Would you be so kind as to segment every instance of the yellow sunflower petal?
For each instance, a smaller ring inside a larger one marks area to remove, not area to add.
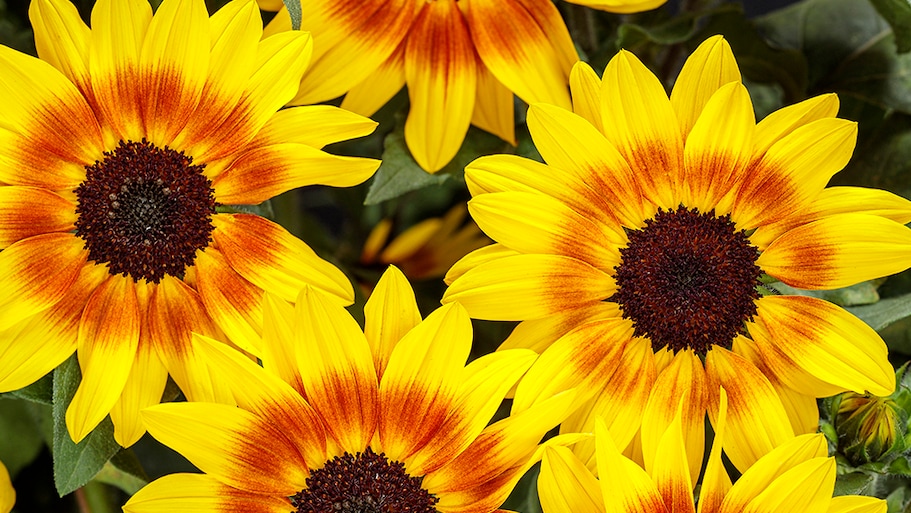
[[[277,427],[297,448],[311,467],[322,464],[326,457],[326,439],[321,420],[316,412],[302,397],[299,393],[278,377],[268,372],[237,351],[218,341],[199,335],[194,335],[193,345],[213,367],[218,368],[239,406],[268,420],[272,426]]]
[[[234,404],[234,400],[226,383],[206,363],[194,348],[191,342],[194,333],[210,336],[216,335],[217,330],[208,315],[197,293],[182,281],[167,274],[153,289],[149,300],[148,319],[149,334],[163,363],[171,376],[189,400]]]
[[[66,411],[66,422],[71,438],[78,443],[109,413],[121,394],[131,370],[139,342],[142,316],[136,292],[136,286],[131,278],[117,275],[111,276],[97,288],[88,301],[80,323],[78,356],[82,373],[82,380]]]
[[[757,124],[754,150],[756,155],[760,156],[768,150],[775,142],[791,133],[797,128],[819,119],[834,117],[837,113],[839,106],[839,101],[836,94],[830,93],[813,97],[793,105],[789,105],[770,114]]]
[[[853,212],[879,216],[904,224],[911,222],[911,201],[905,198],[884,190],[859,187],[839,186],[825,188],[816,199],[812,208],[819,211],[821,216],[825,216],[843,213]]]
[[[769,485],[790,470],[808,461],[824,458],[827,454],[826,440],[822,434],[809,434],[796,437],[782,444],[765,456],[761,458],[740,477],[724,498],[721,512],[738,512],[743,511],[747,504],[764,490],[768,489]]]
[[[760,226],[750,237],[750,241],[763,251],[778,237],[792,229],[828,216],[846,213],[860,213],[878,216],[904,224],[911,222],[911,201],[885,190],[846,186],[836,186],[823,189],[816,199],[801,212],[787,217],[776,223]]]
[[[578,133],[576,129],[584,130],[582,119],[570,118],[571,131],[559,126],[553,126],[552,138],[558,137],[570,142],[565,150],[557,148],[551,158],[559,159],[567,167],[549,166],[523,157],[512,155],[494,155],[480,157],[466,166],[466,182],[472,195],[477,196],[487,193],[506,192],[523,192],[549,196],[563,202],[581,215],[594,219],[613,219],[616,214],[614,206],[607,203],[603,192],[594,185],[603,181],[602,173],[613,175],[604,171],[603,165],[609,164],[599,155],[592,155],[589,168],[582,167],[569,157],[573,155],[577,158],[584,152],[589,152],[588,146],[576,140]],[[639,200],[630,198],[634,203]],[[626,166],[621,162],[620,167]]]
[[[202,302],[211,318],[233,343],[245,351],[255,355],[261,355],[261,345],[263,312],[262,308],[263,290],[248,281],[232,269],[223,255],[214,248],[209,247],[204,251],[197,252],[195,261],[196,277],[196,287]]]
[[[481,503],[494,508],[505,500],[514,483],[537,454],[538,442],[545,433],[564,419],[574,406],[575,392],[569,391],[553,397],[536,405],[532,408],[494,423],[484,429],[468,448],[441,468],[426,475],[423,482],[425,489],[441,498],[438,508],[448,511],[450,505],[460,504],[464,507],[472,501],[480,507]]]
[[[739,336],[734,340],[732,351],[750,361],[769,381],[779,397],[785,409],[795,435],[815,432],[819,425],[819,411],[815,395],[800,392],[783,383],[765,362],[755,342],[743,336]]]
[[[608,64],[603,75],[601,92],[604,129],[606,137],[626,158],[638,179],[643,191],[651,201],[671,208],[676,206],[681,198],[674,197],[672,187],[680,181],[683,156],[683,141],[674,110],[659,80],[631,53],[621,50]]]
[[[142,410],[142,418],[150,433],[160,442],[181,454],[202,471],[222,483],[249,492],[291,496],[304,488],[308,470],[305,460],[281,431],[265,419],[245,410],[228,405],[199,402],[186,403],[165,403]]]
[[[706,212],[715,206],[740,177],[745,166],[750,162],[755,119],[749,94],[743,85],[736,81],[720,87],[705,104],[700,115],[689,133],[684,152],[685,175],[690,197],[685,201],[688,206]]]
[[[95,290],[107,277],[108,273],[105,267],[89,263],[84,265],[75,281],[60,301],[53,306],[31,317],[10,329],[3,331],[0,337],[0,391],[12,391],[29,385],[61,364],[77,350],[79,324],[88,299]]]
[[[204,474],[177,473],[164,476],[148,484],[131,497],[123,507],[124,513],[160,513],[168,511],[193,511],[199,513],[286,513],[292,508],[287,498],[278,496],[245,491],[226,485],[214,477]]]
[[[496,135],[513,146],[517,144],[515,136],[514,104],[513,93],[498,80],[483,63],[478,63],[477,91],[471,124]]]
[[[541,355],[517,388],[513,405],[513,412],[522,412],[534,404],[550,397],[561,391],[575,388],[579,390],[579,401],[584,401],[604,387],[605,383],[616,370],[616,364],[632,336],[632,330],[629,322],[621,319],[608,319],[587,324],[571,331],[556,341]]]
[[[13,488],[9,474],[5,466],[0,461],[0,512],[5,513],[9,513],[15,504],[16,494],[15,489]]]
[[[301,292],[297,299],[295,311],[296,320],[294,338],[295,343],[299,344],[297,361],[308,401],[324,419],[327,431],[343,450],[353,453],[363,450],[373,437],[378,421],[378,384],[369,346],[359,326],[343,307],[326,295],[307,286]]]
[[[827,513],[886,513],[887,509],[887,503],[883,500],[875,497],[853,496],[841,496],[837,497],[833,497],[829,505]]]
[[[85,179],[85,165],[94,163],[103,149],[102,133],[97,120],[86,100],[69,80],[48,63],[4,46],[0,46],[0,65],[5,71],[0,81],[0,95],[7,100],[0,118],[0,181],[13,185],[31,185],[56,190],[72,189]]]
[[[303,144],[319,149],[328,144],[369,135],[376,129],[377,122],[344,109],[328,105],[314,105],[283,109],[277,112],[265,125],[250,144],[251,146],[268,145],[282,143],[292,143]]]
[[[457,304],[448,304],[435,311],[402,338],[392,351],[380,385],[380,411],[379,434],[383,449],[393,459],[404,460],[417,451],[425,440],[431,437],[445,420],[458,391],[460,374],[470,352],[472,336],[471,323],[464,309]]]
[[[308,8],[304,10],[301,26],[303,30],[308,30],[319,43],[314,56],[314,63],[301,82],[299,92],[291,104],[298,105],[322,102],[340,96],[357,84],[361,83],[383,62],[390,57],[409,32],[422,4],[408,0],[318,0],[308,3]]]
[[[501,244],[522,253],[538,253],[569,256],[603,270],[609,270],[620,264],[620,256],[616,248],[625,242],[623,236],[613,231],[613,227],[581,215],[552,197],[523,192],[503,192],[477,196],[469,201],[468,207],[473,219],[487,235]]]
[[[685,141],[709,100],[721,87],[728,83],[741,81],[740,71],[729,44],[721,35],[715,35],[703,41],[687,59],[677,78],[670,96],[670,100],[678,119],[682,136]],[[752,118],[752,104],[750,104],[750,113]]]
[[[823,300],[802,296],[767,296],[757,302],[759,319],[771,335],[773,343],[797,365],[821,380],[847,390],[883,396],[891,394],[895,386],[894,371],[887,358],[887,349],[879,335],[863,322],[839,307]]]
[[[585,466],[571,451],[564,447],[548,447],[544,452],[541,469],[537,483],[537,488],[543,511],[550,513],[604,513],[605,510],[599,483]]]
[[[201,97],[192,116],[187,119],[183,131],[175,138],[174,147],[186,148],[189,155],[199,158],[204,150],[222,142],[212,135],[238,108],[238,104],[247,88],[250,77],[256,68],[258,44],[262,34],[262,23],[259,11],[252,2],[234,1],[219,9],[209,20],[209,44],[211,48],[206,82],[201,93]],[[248,129],[242,132],[238,130],[230,135],[234,137],[239,135],[249,140],[250,134]],[[212,173],[211,169],[207,167],[207,173]]]
[[[756,263],[766,272],[792,286],[805,289],[831,289],[849,286],[864,281],[900,272],[911,266],[911,230],[899,223],[882,217],[866,214],[847,213],[829,216],[788,231],[773,242],[760,256]]]
[[[348,91],[340,105],[342,109],[365,116],[372,116],[404,87],[406,82],[405,67],[405,46],[404,41],[379,67],[363,80]]]
[[[492,244],[473,251],[469,253],[457,261],[447,272],[444,278],[445,283],[450,284],[469,270],[485,262],[496,260],[500,258],[520,254],[515,251],[498,244]]]
[[[566,311],[539,319],[523,321],[516,326],[504,342],[499,346],[498,350],[514,348],[525,348],[530,349],[540,354],[556,340],[573,329],[593,321],[612,318],[617,318],[621,316],[619,306],[615,303],[601,301],[587,306]]]
[[[459,149],[469,126],[474,107],[477,79],[477,66],[468,29],[457,4],[453,2],[432,2],[426,4],[414,24],[405,51],[405,71],[411,105],[405,125],[405,139],[411,153],[420,166],[428,172],[436,172],[448,163]]]
[[[744,471],[760,458],[782,443],[794,437],[794,433],[783,405],[775,390],[761,372],[746,359],[721,347],[715,347],[705,356],[710,417],[718,423],[717,411],[720,398],[711,392],[724,388],[729,402],[726,421],[729,429],[724,440],[724,451],[737,469]]]
[[[51,64],[75,84],[84,95],[91,94],[90,78],[88,68],[91,31],[81,19],[75,5],[70,2],[51,0],[42,0],[29,3],[29,17],[34,32],[36,49],[41,60]]]
[[[295,93],[298,85],[298,79],[308,64],[313,45],[310,35],[305,32],[293,31],[269,37],[259,43],[252,72],[245,84],[245,90],[241,97],[231,105],[231,111],[223,122],[183,144],[189,148],[188,154],[203,162],[214,160],[234,154],[252,140],[256,134]]]
[[[596,9],[614,13],[636,13],[654,9],[664,4],[668,0],[567,0],[572,3],[583,5]]]
[[[561,426],[561,433],[584,432],[592,432],[596,418],[600,416],[604,421],[616,445],[623,447],[629,446],[639,431],[646,404],[657,375],[652,347],[645,339],[637,338],[627,343],[621,358],[616,365],[616,369],[591,401],[577,409]],[[573,447],[573,453],[586,463],[591,470],[596,470],[596,449],[594,440],[586,439],[576,443]]]
[[[92,87],[103,122],[114,130],[114,139],[139,141],[144,134],[142,112],[143,100],[141,83],[135,79],[139,76],[139,64],[141,51],[152,16],[151,4],[143,0],[101,0],[94,5],[91,17],[91,34],[89,64]]]
[[[760,511],[798,511],[810,513],[827,513],[827,504],[832,495],[835,482],[836,464],[834,458],[815,458],[798,465],[783,474],[777,479],[772,482],[745,507],[745,511],[749,512]]]
[[[294,328],[295,322],[294,307],[286,301],[270,293],[265,293],[263,301],[263,319],[262,364],[266,370],[289,384],[303,396],[306,397],[300,368],[297,364],[297,346],[287,342],[294,339]]]
[[[613,513],[670,513],[658,488],[650,476],[638,465],[623,456],[611,438],[608,430],[603,422],[599,421],[595,423],[595,436],[597,447],[598,474],[606,511]]]
[[[579,60],[569,34],[556,7],[550,2],[538,0],[472,0],[466,12],[474,45],[482,61],[498,80],[528,103],[545,102],[568,109],[572,106],[567,87],[569,74],[573,64]]]
[[[750,336],[754,342],[755,348],[769,374],[773,376],[783,384],[797,391],[816,397],[828,397],[844,391],[844,389],[822,380],[801,367],[778,346],[764,324],[759,322],[747,322],[747,328]]]
[[[74,204],[55,193],[42,188],[11,186],[1,186],[0,191],[0,248],[5,248],[19,240],[44,233],[72,231],[77,217]]]
[[[601,79],[588,63],[580,61],[573,66],[570,75],[570,86],[574,113],[583,118],[603,133],[603,125],[601,109]]]
[[[394,266],[389,266],[378,281],[374,290],[364,306],[365,324],[364,333],[370,346],[378,378],[381,379],[393,350],[402,337],[421,322],[421,317],[413,291],[406,277]]]
[[[218,201],[228,204],[258,204],[291,189],[315,184],[343,187],[358,185],[373,175],[380,164],[379,160],[365,158],[337,156],[329,154],[305,144],[293,143],[282,143],[257,148],[243,154],[213,180],[213,187]]]
[[[114,439],[123,447],[129,447],[136,442],[145,434],[146,430],[140,419],[140,409],[160,403],[167,382],[168,374],[155,349],[146,331],[140,333],[140,339],[129,376],[117,401],[113,406],[110,412],[111,419],[114,426]]]
[[[6,291],[0,301],[0,330],[4,330],[27,317],[51,307],[63,298],[76,279],[89,253],[83,249],[83,240],[69,233],[38,235],[18,242],[4,249],[0,255],[0,290]]]
[[[339,269],[321,258],[304,243],[275,223],[254,215],[240,214],[217,214],[211,219],[215,229],[212,235],[215,242],[233,269],[250,282],[264,290],[274,293],[286,300],[293,301],[304,285],[310,285],[338,298],[341,303],[350,304],[354,298],[353,289],[349,281]]]
[[[658,443],[657,450],[658,457],[652,463],[649,473],[664,498],[665,505],[672,511],[676,513],[694,513],[693,482],[689,469],[688,456],[686,451],[682,421],[682,410],[685,402],[681,400],[678,404],[677,412]]]
[[[683,401],[682,422],[690,475],[698,475],[702,461],[704,449],[704,422],[707,404],[706,377],[702,362],[690,349],[677,352],[669,366],[659,373],[645,408],[642,421],[641,435],[645,469],[650,471],[656,459],[661,457],[657,450],[661,438],[674,417],[677,409],[668,406],[679,404]]]
[[[462,370],[458,379],[460,384],[455,401],[451,404],[448,415],[436,432],[406,463],[406,467],[417,475],[431,472],[446,464],[470,445],[490,422],[508,390],[519,380],[535,359],[535,355],[529,351],[521,350],[509,350],[483,356],[473,361]]]
[[[498,258],[468,270],[452,283],[443,296],[443,303],[457,301],[467,308],[473,318],[493,320],[514,320],[539,318],[600,301],[612,295],[616,285],[609,275],[579,260],[557,255],[521,254]]]
[[[766,151],[761,160],[755,162],[745,171],[744,180],[735,192],[732,216],[739,227],[752,228],[780,220],[785,216],[799,211],[817,197],[831,177],[845,166],[850,158],[854,147],[857,133],[856,123],[836,118],[822,118],[797,128],[779,140]]]
[[[714,438],[702,480],[702,486],[699,496],[698,513],[720,513],[722,501],[732,486],[731,480],[721,458],[723,439],[724,441],[727,431],[726,425],[728,406],[727,395],[723,387],[718,394],[718,407],[714,429]]]
[[[588,208],[599,217],[606,216],[610,219],[617,219],[628,226],[634,226],[643,219],[641,194],[628,164],[607,139],[591,125],[575,114],[551,105],[535,104],[529,108],[527,120],[530,132],[538,150],[549,165],[562,171],[576,174],[587,187],[574,187],[593,207]]]
[[[208,14],[203,3],[193,0],[166,0],[160,5],[148,28],[140,54],[139,69],[143,101],[140,106],[146,136],[158,146],[170,145],[192,114],[200,98],[206,80],[209,62]]]

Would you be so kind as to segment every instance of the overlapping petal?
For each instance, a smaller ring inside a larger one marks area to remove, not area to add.
[[[421,167],[429,172],[437,171],[447,164],[457,152],[468,129],[474,108],[478,71],[468,27],[456,2],[427,2],[411,28],[405,50],[405,73],[411,105],[405,125],[405,140],[412,155]]]

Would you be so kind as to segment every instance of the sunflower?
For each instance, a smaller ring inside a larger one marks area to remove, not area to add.
[[[395,265],[402,270],[404,274],[413,280],[418,280],[442,277],[451,266],[464,255],[478,248],[488,245],[490,241],[470,218],[466,221],[468,210],[464,203],[460,203],[453,207],[441,218],[428,218],[409,227],[386,244],[393,227],[392,219],[383,219],[373,228],[364,244],[360,260],[360,265],[369,266],[378,264]]]
[[[523,321],[501,347],[529,347],[543,354],[516,390],[514,407],[520,410],[564,387],[579,387],[598,395],[563,427],[591,431],[596,415],[610,419],[613,439],[626,448],[641,425],[641,451],[650,459],[680,397],[686,404],[683,420],[694,474],[700,468],[704,413],[716,416],[719,384],[730,393],[733,431],[724,448],[741,470],[787,438],[816,430],[818,416],[815,399],[848,390],[889,396],[896,384],[884,342],[871,328],[844,310],[819,298],[769,293],[775,280],[803,289],[833,289],[898,272],[911,265],[910,202],[887,192],[856,187],[825,187],[830,178],[848,162],[856,140],[856,123],[834,117],[839,106],[835,94],[822,95],[777,111],[758,123],[729,45],[718,35],[703,42],[684,65],[669,98],[658,79],[633,55],[623,50],[608,63],[602,81],[585,63],[575,66],[571,79],[575,112],[540,103],[530,106],[527,125],[545,164],[514,156],[500,155],[478,158],[466,168],[472,218],[496,243],[467,255],[450,270],[443,302],[460,301],[474,318]]]
[[[316,42],[312,66],[291,105],[325,101],[346,94],[341,107],[369,117],[407,84],[411,107],[404,128],[405,141],[417,164],[432,174],[446,165],[455,156],[471,123],[515,145],[513,92],[526,102],[546,102],[570,108],[571,103],[567,84],[569,73],[578,56],[562,17],[551,0],[438,0],[304,0],[301,29],[311,31]],[[266,29],[267,33],[286,31],[292,26],[286,10],[282,10]],[[279,9],[281,2],[259,1],[264,8]]]
[[[226,212],[222,205],[258,204],[281,192],[306,184],[353,185],[368,179],[378,166],[378,161],[332,156],[318,149],[327,143],[371,133],[376,123],[333,107],[318,106],[279,110],[295,93],[312,51],[307,33],[290,32],[263,39],[260,15],[254,0],[231,2],[209,19],[203,0],[164,0],[154,17],[147,0],[100,0],[93,9],[91,29],[82,22],[73,4],[65,0],[35,0],[29,8],[40,60],[0,45],[0,98],[0,249],[0,303],[0,392],[28,386],[77,351],[83,379],[65,415],[69,434],[78,442],[110,413],[118,443],[128,447],[143,434],[138,409],[159,402],[169,374],[191,400],[220,400],[227,397],[190,345],[191,331],[227,339],[255,354],[255,335],[261,331],[261,299],[265,290],[291,300],[305,283],[326,291],[345,304],[353,302],[353,291],[344,274],[276,224],[255,215]]]
[[[12,509],[15,503],[16,495],[15,490],[12,485],[11,479],[7,469],[4,464],[0,461],[0,513],[9,513]]]
[[[506,393],[536,358],[532,351],[519,349],[484,356],[464,366],[472,344],[471,322],[461,305],[442,306],[422,321],[410,287],[402,272],[390,267],[365,306],[365,332],[340,305],[307,286],[294,307],[271,294],[266,294],[263,368],[224,346],[198,335],[199,350],[228,383],[239,407],[205,403],[173,403],[153,406],[142,411],[150,433],[199,467],[205,474],[175,474],[156,480],[135,494],[123,508],[126,513],[165,511],[325,512],[330,511],[491,512],[503,502],[519,477],[541,456],[540,437],[564,418],[575,395],[571,392],[545,401],[523,413],[487,425]],[[568,443],[572,436],[548,440],[549,445]]]
[[[722,390],[717,431],[706,468],[696,508],[693,496],[693,482],[685,454],[681,416],[679,412],[662,436],[655,458],[644,469],[620,453],[605,424],[599,420],[596,425],[598,479],[567,447],[546,448],[537,485],[544,513],[610,512],[617,513],[739,513],[757,511],[772,513],[812,512],[823,513],[886,513],[887,505],[883,499],[852,495],[833,497],[836,474],[836,459],[827,456],[827,445],[823,434],[805,434],[791,439],[761,458],[732,485],[721,460],[721,438],[726,435],[725,424],[726,397]]]

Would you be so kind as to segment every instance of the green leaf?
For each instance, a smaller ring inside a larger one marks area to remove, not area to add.
[[[845,474],[837,475],[834,489],[833,496],[854,495],[869,495],[874,481],[874,476],[863,472],[852,472]]]
[[[881,300],[873,304],[849,307],[847,309],[856,316],[863,320],[875,330],[879,331],[893,323],[911,315],[911,294]]]
[[[908,178],[911,167],[911,116],[893,112],[881,116],[879,120],[870,117],[866,126],[862,122],[860,126],[869,128],[861,132],[854,156],[846,168],[833,177],[833,185],[859,185],[884,189],[911,199],[911,182]]]
[[[497,137],[474,127],[470,128],[462,145],[450,163],[434,174],[426,173],[414,160],[405,144],[403,124],[400,123],[395,130],[388,135],[385,140],[382,162],[372,181],[364,204],[373,205],[398,197],[409,192],[431,186],[440,185],[451,179],[462,180],[464,167],[479,156],[498,153],[512,153],[514,148]]]
[[[403,131],[397,130],[388,135],[385,140],[385,147],[382,156],[382,163],[372,179],[364,205],[374,205],[395,198],[411,191],[420,189],[433,185],[440,185],[451,177],[444,173],[430,174],[424,171],[412,158],[405,144]]]
[[[7,468],[11,475],[15,476],[21,469],[33,461],[44,445],[44,441],[29,410],[29,403],[23,400],[5,398],[0,400],[0,459]]]
[[[870,0],[879,13],[891,26],[895,37],[897,49],[899,53],[904,53],[911,50],[911,3],[907,0]]]
[[[293,30],[301,30],[302,14],[301,0],[283,0],[284,5],[289,13]]]
[[[53,445],[54,477],[56,489],[60,496],[70,493],[84,485],[98,473],[109,459],[121,448],[113,438],[113,426],[108,416],[84,439],[78,444],[74,443],[69,436],[65,423],[65,412],[81,380],[80,367],[74,354],[54,371],[53,393],[54,401],[53,407],[54,435]]]
[[[906,477],[911,477],[911,466],[905,456],[899,456],[889,464],[888,469],[888,474],[899,475]]]
[[[799,295],[819,298],[831,302],[840,306],[847,306],[866,305],[876,303],[880,299],[877,290],[877,282],[873,281],[867,281],[844,288],[831,290],[804,290],[791,287],[781,282],[776,282],[770,286],[782,293],[788,295]]]
[[[761,32],[773,45],[802,52],[808,62],[808,75],[811,91],[837,92],[842,102],[839,116],[860,121],[874,114],[869,110],[872,106],[881,111],[891,109],[911,114],[911,54],[900,55],[896,52],[895,38],[889,25],[867,0],[806,0],[755,20]]]
[[[704,11],[688,11],[668,19],[664,19],[659,22],[648,25],[641,23],[624,23],[618,27],[616,47],[621,48],[632,49],[645,42],[650,42],[662,45],[670,45],[684,42],[690,40],[697,31],[702,20],[708,17],[728,12],[742,12],[742,7],[736,4],[726,3],[716,8]]]
[[[747,19],[740,10],[723,12],[711,18],[694,41],[701,41],[714,34],[722,34],[731,46],[739,67],[744,77],[754,82],[778,84],[782,89],[786,101],[793,102],[804,98],[807,87],[807,62],[798,50],[768,44],[752,20]]]
[[[53,380],[52,373],[49,373],[37,381],[26,387],[9,393],[10,396],[25,399],[30,401],[48,405],[52,404],[53,396]]]

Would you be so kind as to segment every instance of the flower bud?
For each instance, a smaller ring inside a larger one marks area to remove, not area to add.
[[[835,419],[835,428],[838,435],[838,449],[853,465],[858,466],[865,463],[877,461],[890,452],[899,436],[899,423],[898,406],[891,396],[881,397],[868,394],[844,393],[841,398]]]

